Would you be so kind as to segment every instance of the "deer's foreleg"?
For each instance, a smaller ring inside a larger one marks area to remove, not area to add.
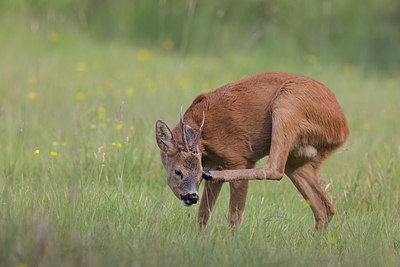
[[[235,182],[231,182],[230,185],[230,191],[229,214],[229,224],[230,226],[235,228],[239,228],[242,223],[243,217],[246,201],[248,189],[248,181],[239,181]]]
[[[262,167],[253,169],[233,170],[215,171],[207,172],[203,172],[203,178],[206,179],[211,180],[217,183],[230,182],[238,181],[253,180],[280,180],[283,176],[283,172],[275,168],[271,167],[267,165]]]
[[[198,213],[198,222],[201,228],[207,227],[206,226],[208,221],[214,208],[214,206],[216,202],[222,187],[222,184],[215,184],[210,181],[206,181],[204,188],[203,195],[201,199],[200,205]]]

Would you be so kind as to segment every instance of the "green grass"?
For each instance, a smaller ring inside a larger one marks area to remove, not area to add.
[[[260,50],[245,54],[230,52],[219,56],[183,55],[173,50],[168,52],[159,47],[135,47],[122,43],[99,44],[73,31],[59,33],[58,38],[52,37],[51,30],[41,29],[32,32],[24,25],[10,27],[0,26],[0,105],[4,111],[0,119],[0,183],[1,187],[0,218],[0,265],[53,265],[211,266],[284,265],[299,266],[368,266],[400,264],[399,159],[400,153],[399,124],[400,80],[397,74],[367,73],[357,66],[335,62],[320,62],[309,55],[284,58]],[[199,232],[196,223],[197,207],[184,208],[167,187],[154,134],[155,119],[162,119],[172,126],[178,122],[180,104],[186,109],[196,96],[248,75],[266,71],[287,71],[309,76],[326,84],[336,95],[348,119],[352,134],[348,144],[324,165],[321,177],[337,212],[325,236],[314,235],[312,212],[286,177],[280,182],[251,182],[243,226],[233,236],[227,222],[229,191],[225,185],[206,231]],[[49,152],[58,152],[53,158]]]

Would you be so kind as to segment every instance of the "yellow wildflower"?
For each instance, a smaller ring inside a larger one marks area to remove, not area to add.
[[[58,41],[59,37],[59,34],[56,32],[54,31],[48,35],[48,40],[52,42],[54,42]]]
[[[116,146],[116,143],[114,142],[112,142],[112,146]]]
[[[367,113],[364,111],[359,111],[359,114],[360,118],[366,118],[367,117]]]
[[[96,125],[95,124],[91,124],[90,127],[92,129],[96,129]]]
[[[65,142],[62,142],[62,146],[66,147],[67,146],[67,142],[63,141]]]
[[[115,89],[113,92],[113,96],[116,98],[122,97],[121,96],[122,93],[120,89]]]
[[[34,152],[34,155],[38,155],[40,152],[37,148]]]
[[[186,89],[190,88],[191,86],[191,81],[189,77],[187,76],[180,76],[178,81],[180,86]]]
[[[318,59],[315,55],[311,55],[308,59],[308,61],[309,63],[314,65],[315,64],[318,62]]]
[[[126,95],[129,96],[133,96],[135,92],[135,89],[131,87],[129,89],[128,87],[125,91]]]
[[[147,80],[143,80],[145,81],[143,82],[145,86],[149,89],[150,92],[155,92],[156,89],[155,84],[151,79],[145,79]]]
[[[198,56],[194,54],[188,54],[186,57],[187,60],[192,64],[197,64],[201,63],[201,58]]]
[[[87,66],[86,64],[82,62],[78,62],[75,67],[75,69],[77,72],[81,72],[82,73],[86,71],[87,70]]]
[[[95,90],[93,89],[91,89],[87,92],[88,96],[94,96],[95,94]]]
[[[33,77],[29,77],[27,81],[28,84],[32,84],[36,83],[36,78],[32,76]]]
[[[172,40],[165,40],[163,43],[163,48],[168,51],[172,50],[174,48],[174,44]]]
[[[107,110],[103,107],[101,107],[97,109],[98,119],[100,120],[104,118],[106,111]]]
[[[75,97],[76,97],[76,100],[81,101],[83,101],[85,98],[85,94],[81,92],[78,92]]]
[[[145,61],[149,60],[150,56],[150,51],[144,48],[142,48],[138,50],[136,54],[138,60],[141,61]]]
[[[388,79],[390,80],[387,80],[387,85],[390,87],[394,87],[395,83],[396,82],[392,79]]]
[[[117,148],[122,148],[122,144],[120,143],[119,142],[117,146],[119,147]]]
[[[113,87],[113,84],[111,80],[106,80],[104,83],[104,87],[109,89]]]
[[[133,126],[131,126],[129,127],[132,132],[136,131],[135,130],[135,127]]]
[[[364,123],[363,125],[363,129],[366,130],[370,130],[371,126],[369,123]]]
[[[348,64],[345,65],[344,69],[345,73],[349,76],[353,76],[355,73],[355,68],[353,64],[348,63]]]
[[[99,86],[96,87],[96,93],[100,95],[103,94],[104,94],[105,90],[105,87],[99,85]]]
[[[57,156],[57,152],[50,152],[50,155],[53,157]]]
[[[114,76],[120,80],[124,80],[124,79],[126,76],[126,72],[124,70],[120,69],[116,71]]]
[[[106,123],[102,123],[101,122],[100,127],[104,129],[107,128],[107,124]]]
[[[37,94],[34,92],[30,92],[27,96],[30,101],[32,101],[36,99],[37,98]]]
[[[59,143],[57,141],[53,141],[52,144],[54,146],[58,146]]]
[[[121,123],[117,125],[116,128],[117,130],[121,130],[123,128],[124,124],[125,123]]]

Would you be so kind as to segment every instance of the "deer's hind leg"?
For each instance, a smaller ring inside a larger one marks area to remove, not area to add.
[[[335,212],[334,208],[332,204],[327,197],[324,191],[321,187],[320,182],[318,176],[318,170],[321,162],[313,162],[304,160],[304,161],[300,163],[298,162],[289,160],[286,166],[285,172],[310,206],[314,214],[315,220],[315,229],[319,231],[325,228],[332,218]]]

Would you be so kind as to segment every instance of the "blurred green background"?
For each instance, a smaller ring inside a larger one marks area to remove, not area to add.
[[[400,266],[400,123],[400,48],[400,2],[393,0],[348,1],[306,0],[293,1],[227,0],[131,0],[0,0],[0,266],[260,266]],[[160,118],[172,128],[179,122],[179,106],[185,110],[196,96],[247,76],[268,71],[285,71],[307,76],[323,83],[335,94],[347,118],[351,133],[348,143],[328,160],[320,172],[323,187],[336,209],[336,213],[326,233],[320,236],[313,232],[314,219],[310,208],[287,177],[278,182],[251,181],[243,225],[234,236],[227,223],[229,186],[224,186],[212,217],[206,230],[200,233],[196,227],[197,207],[183,208],[167,186],[155,139],[154,124]]]
[[[386,71],[399,70],[400,52],[400,2],[395,0],[349,0],[299,0],[295,1],[287,0],[222,0],[218,1],[208,0],[59,0],[0,0],[0,16],[16,23],[25,25],[34,31],[41,28],[51,31],[63,32],[72,30],[84,33],[103,42],[114,40],[143,45],[160,46],[166,40],[171,40],[176,50],[185,53],[197,52],[218,55],[228,50],[243,54],[256,50],[267,60],[271,57],[295,57],[299,54],[314,55],[322,61],[341,61]]]

